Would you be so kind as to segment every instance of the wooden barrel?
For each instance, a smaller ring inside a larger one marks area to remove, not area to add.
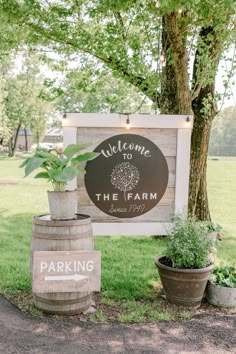
[[[32,268],[32,255],[34,251],[69,251],[92,250],[94,249],[94,240],[92,231],[91,220],[88,215],[76,214],[76,219],[72,220],[51,220],[50,215],[45,215],[35,216],[33,220],[33,226],[31,246],[31,270]],[[33,299],[35,306],[45,312],[55,314],[73,315],[84,312],[91,306],[92,296],[92,292],[66,292],[64,293],[33,293]]]

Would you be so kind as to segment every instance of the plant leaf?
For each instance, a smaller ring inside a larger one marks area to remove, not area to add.
[[[25,166],[30,158],[31,157],[29,157],[25,159],[19,167],[21,168]]]
[[[71,144],[69,145],[68,145],[64,151],[64,155],[69,159],[71,159],[75,154],[84,149],[90,146],[90,144],[80,144],[82,145],[75,144]]]
[[[62,168],[66,166],[69,161],[69,159],[67,158],[62,158],[58,159],[58,161],[59,162],[58,165],[60,165]]]
[[[45,158],[42,158],[32,157],[31,159],[30,157],[25,165],[25,177],[27,176],[42,165],[42,164],[49,159]]]
[[[77,166],[77,168],[79,172],[79,174],[82,173],[86,173],[86,170],[80,166]]]
[[[39,178],[50,179],[50,177],[48,173],[49,172],[44,171],[46,172],[39,172],[36,176],[35,174],[34,178]]]
[[[96,152],[88,152],[83,154],[82,154],[72,159],[72,161],[82,162],[85,161],[90,160],[98,156],[100,154]]]
[[[46,158],[55,159],[56,157],[56,156],[46,151],[36,151],[34,156],[37,157]]]
[[[69,166],[61,170],[62,169],[52,170],[48,171],[50,178],[56,181],[57,182],[67,182],[73,179],[79,175],[79,171],[77,167]]]

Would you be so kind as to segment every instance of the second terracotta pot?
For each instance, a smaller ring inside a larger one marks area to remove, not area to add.
[[[214,265],[199,269],[180,269],[169,266],[166,257],[162,256],[156,259],[155,263],[157,267],[166,297],[167,301],[174,304],[179,306],[192,307],[199,307],[201,303],[204,293],[210,272],[213,270]]]

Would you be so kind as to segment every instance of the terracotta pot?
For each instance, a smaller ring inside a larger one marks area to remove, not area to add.
[[[73,191],[58,192],[52,191],[48,191],[49,210],[51,217],[52,220],[64,220],[75,219],[75,215],[77,212],[77,191],[75,190]]]
[[[236,288],[224,287],[218,286],[208,281],[206,291],[206,298],[209,303],[220,307],[236,307]]]
[[[214,266],[215,265],[211,265],[205,268],[197,269],[183,269],[173,268],[165,264],[166,263],[166,257],[162,256],[156,259],[155,263],[158,269],[161,280],[166,297],[167,301],[174,304],[179,306],[192,307],[199,307],[201,303],[204,293],[209,275]]]

